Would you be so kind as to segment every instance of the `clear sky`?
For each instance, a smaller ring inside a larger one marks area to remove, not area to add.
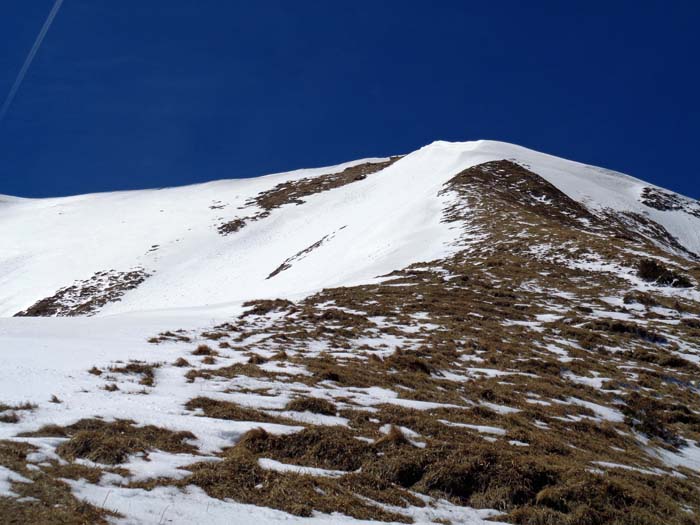
[[[700,87],[700,1],[549,1],[377,0],[65,0],[6,118],[0,124],[0,193],[36,197],[123,189],[170,186],[332,164],[356,158],[406,153],[435,140],[471,140],[483,138],[512,142],[560,156],[622,171],[699,199],[700,195],[699,145]],[[5,0],[0,3],[0,98],[4,100],[51,8],[54,0]]]

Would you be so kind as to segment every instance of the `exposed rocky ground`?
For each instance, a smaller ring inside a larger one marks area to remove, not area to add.
[[[667,211],[676,211],[680,210],[700,218],[700,202],[658,189],[658,188],[647,187],[643,189],[642,197],[642,201],[645,205],[658,210]]]
[[[221,223],[217,229],[222,236],[237,232],[249,222],[263,219],[269,216],[273,210],[287,204],[304,205],[304,197],[338,188],[349,184],[363,180],[369,175],[381,171],[401,158],[399,155],[386,161],[364,163],[346,168],[342,172],[329,174],[281,183],[269,190],[260,193],[253,198],[249,199],[241,209],[246,210],[250,209],[255,210],[252,214]],[[225,207],[219,203],[214,209]]]
[[[51,296],[40,300],[27,309],[15,314],[16,317],[42,317],[91,315],[107,304],[119,301],[125,293],[137,287],[150,276],[143,268],[136,268],[125,272],[120,272],[113,270],[98,272],[88,279],[80,281],[59,290]]]

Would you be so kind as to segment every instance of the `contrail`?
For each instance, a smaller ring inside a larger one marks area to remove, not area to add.
[[[32,62],[35,57],[63,2],[63,0],[55,0],[54,4],[26,59],[0,111],[0,122],[4,119],[18,91],[20,86],[30,67]]]

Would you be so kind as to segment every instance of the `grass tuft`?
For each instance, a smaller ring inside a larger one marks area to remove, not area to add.
[[[286,406],[286,410],[302,412],[306,411],[319,414],[332,416],[336,414],[337,410],[335,405],[331,402],[325,399],[312,397],[299,397],[289,402]]]

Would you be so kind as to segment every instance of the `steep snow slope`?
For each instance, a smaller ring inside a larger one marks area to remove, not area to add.
[[[647,184],[631,177],[546,155],[506,143],[479,141],[462,143],[436,142],[408,155],[377,174],[339,188],[305,197],[305,205],[286,204],[263,220],[253,222],[237,233],[222,238],[216,231],[217,221],[245,216],[252,208],[241,209],[246,201],[280,183],[337,172],[354,165],[387,159],[368,159],[321,169],[304,170],[246,180],[227,180],[179,188],[86,195],[54,199],[5,199],[0,204],[0,316],[12,315],[78,280],[88,279],[96,272],[111,270],[123,273],[139,266],[151,275],[144,283],[100,311],[105,314],[139,310],[199,306],[262,297],[297,296],[311,293],[324,287],[357,284],[409,264],[444,257],[454,236],[449,227],[439,222],[446,197],[437,197],[444,183],[464,169],[490,160],[511,159],[530,167],[568,195],[594,209],[608,208],[645,214],[662,225],[688,249],[700,253],[700,218],[681,211],[661,211],[641,204],[640,195]],[[317,243],[321,244],[293,260],[289,269],[271,278],[267,278],[279,265]]]
[[[113,269],[123,272],[139,265],[155,274],[142,288],[108,311],[190,306],[237,300],[250,297],[304,293],[326,286],[370,278],[417,260],[433,258],[442,254],[450,233],[439,226],[440,204],[435,197],[445,177],[426,177],[419,164],[413,163],[378,179],[370,179],[308,198],[305,206],[288,205],[235,235],[223,237],[216,232],[217,218],[229,210],[209,209],[216,202],[226,202],[232,208],[281,182],[340,171],[349,164],[318,170],[307,170],[256,179],[217,182],[181,188],[80,196],[70,198],[22,201],[0,208],[0,224],[2,229],[0,273],[0,315],[11,315],[76,280],[89,278],[95,272]],[[327,242],[320,257],[312,254],[294,268],[270,280],[265,279],[283,261],[327,236],[333,236],[332,242]],[[156,251],[148,251],[153,245],[160,245]]]

